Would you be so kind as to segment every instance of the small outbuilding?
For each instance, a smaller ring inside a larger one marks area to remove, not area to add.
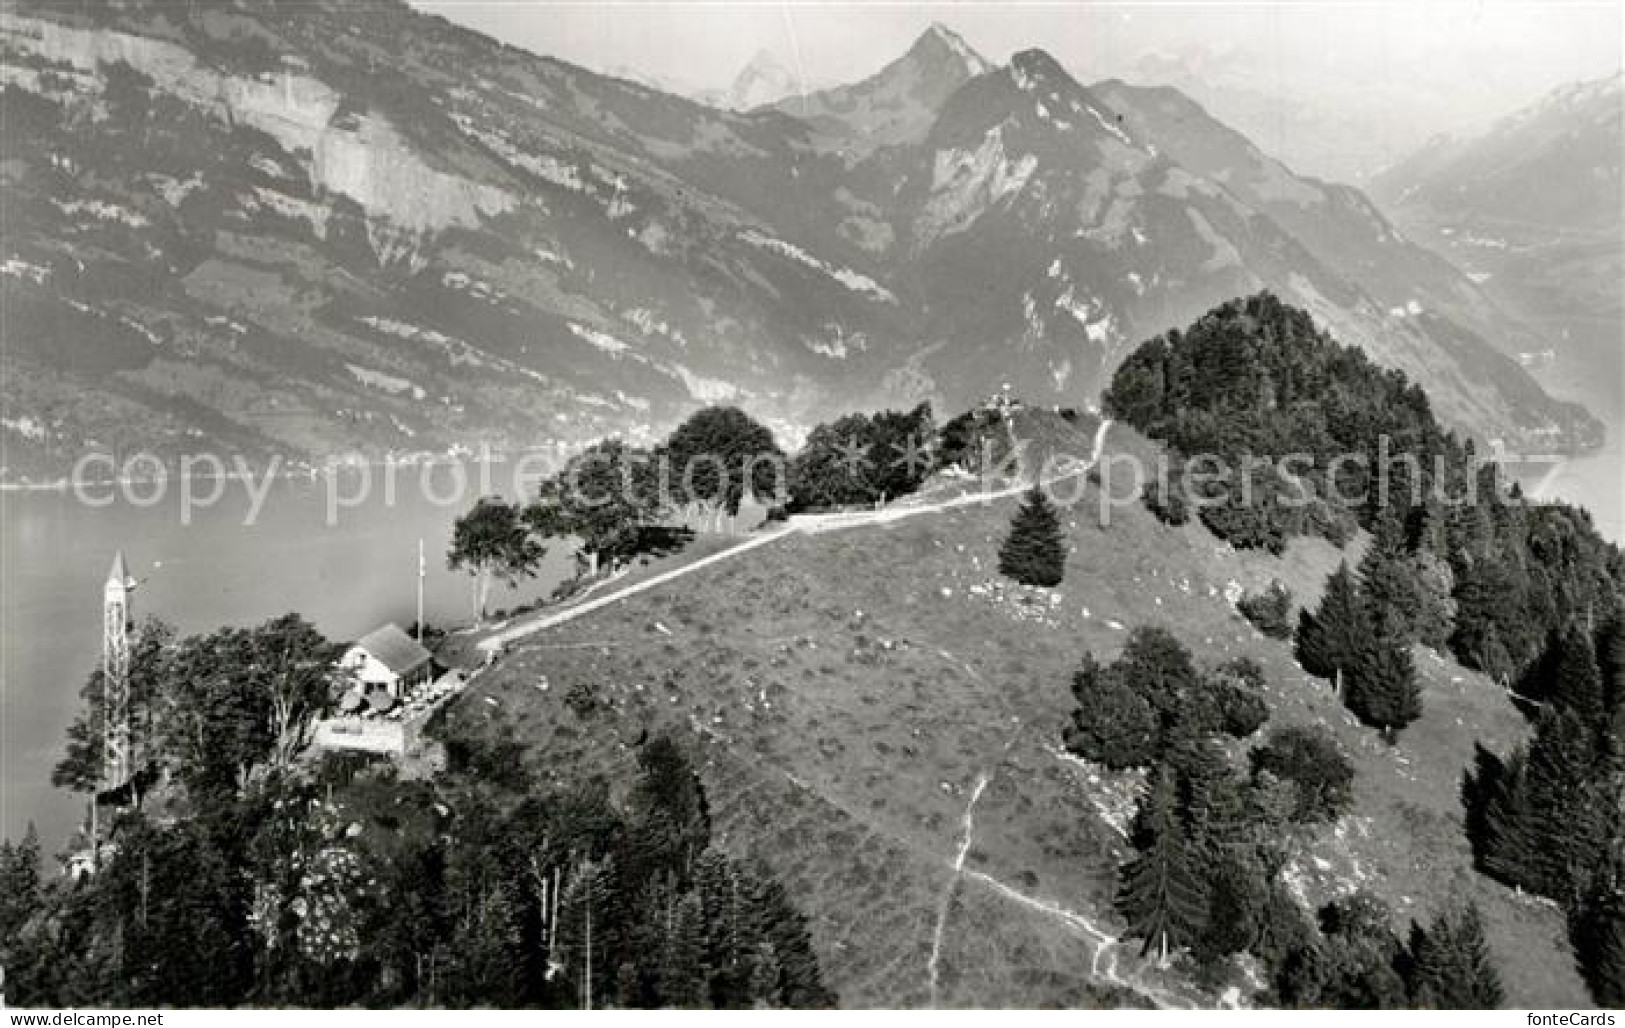
[[[398,698],[415,686],[430,679],[433,672],[431,653],[393,622],[389,623],[367,634],[352,644],[339,663],[354,676],[364,692],[379,688],[385,689],[394,697]]]

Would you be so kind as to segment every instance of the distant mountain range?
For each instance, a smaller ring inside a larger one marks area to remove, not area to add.
[[[1559,230],[1618,235],[1623,217],[1621,165],[1625,78],[1618,74],[1598,80],[1568,84],[1500,120],[1483,133],[1463,138],[1440,137],[1377,177],[1372,190],[1399,210],[1428,211],[1437,219],[1457,218],[1486,228],[1500,222],[1514,229]]]
[[[947,412],[1005,386],[1036,401],[1085,406],[1134,344],[1234,296],[1268,288],[1312,312],[1327,330],[1424,382],[1447,423],[1516,445],[1565,446],[1593,441],[1597,424],[1580,408],[1552,400],[1508,354],[1545,345],[1466,276],[1406,240],[1358,191],[1297,176],[1174,90],[1082,84],[1040,49],[994,67],[941,26],[864,82],[774,98],[787,84],[764,66],[721,109],[509,47],[393,1],[262,6],[144,1],[108,8],[22,2],[0,24],[4,254],[0,256],[0,439],[8,478],[59,475],[84,448],[233,449],[252,459],[443,452],[454,447],[567,447],[611,433],[649,441],[699,403],[741,403],[793,443],[812,424],[841,411],[931,399]]]
[[[1622,174],[1625,78],[1616,76],[1563,86],[1471,137],[1437,139],[1374,180],[1373,191],[1410,233],[1446,254],[1510,310],[1545,329],[1549,346],[1524,353],[1523,359],[1555,385],[1619,417],[1625,402],[1625,179]]]
[[[742,112],[776,103],[787,97],[807,91],[808,85],[770,52],[764,50],[757,53],[741,70],[727,89],[702,91],[692,96],[697,102],[731,111]]]

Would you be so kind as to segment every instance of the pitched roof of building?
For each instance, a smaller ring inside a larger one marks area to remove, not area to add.
[[[397,675],[405,675],[420,668],[431,660],[431,654],[421,645],[394,623],[388,623],[357,640],[355,645],[365,650]]]

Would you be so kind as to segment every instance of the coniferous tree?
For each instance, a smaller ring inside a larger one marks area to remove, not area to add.
[[[1461,910],[1441,914],[1425,929],[1413,925],[1408,980],[1412,1004],[1417,1007],[1436,1009],[1494,1009],[1500,1007],[1505,997],[1499,974],[1492,961],[1480,914],[1476,906],[1470,905]]]
[[[1001,573],[1025,585],[1052,587],[1058,585],[1064,578],[1067,550],[1056,509],[1039,484],[1035,484],[1026,494],[1022,505],[1013,519],[1009,533],[999,552],[999,569]]]
[[[1369,641],[1357,656],[1349,674],[1344,694],[1345,705],[1366,724],[1380,729],[1391,741],[1398,732],[1422,715],[1421,695],[1409,646],[1399,639],[1379,637]]]
[[[1324,594],[1315,612],[1301,611],[1296,646],[1297,659],[1308,673],[1341,683],[1370,639],[1370,631],[1364,607],[1351,571],[1345,561],[1328,577]]]
[[[1120,868],[1117,909],[1129,921],[1131,933],[1144,939],[1142,955],[1159,948],[1165,957],[1170,950],[1192,944],[1204,926],[1208,904],[1208,887],[1178,816],[1176,790],[1172,773],[1165,768],[1159,771],[1136,821],[1134,835],[1138,854]]]
[[[1481,753],[1476,776],[1470,776],[1465,789],[1470,837],[1481,868],[1498,879],[1565,904],[1573,904],[1591,880],[1618,825],[1618,773],[1606,744],[1609,737],[1572,710],[1556,709],[1544,715],[1528,748],[1516,750],[1504,765]]]
[[[1390,928],[1388,907],[1366,893],[1358,893],[1323,907],[1319,914],[1323,933],[1318,943],[1300,947],[1282,960],[1276,978],[1276,991],[1284,1006],[1302,1008],[1360,1009],[1395,1009],[1407,1005],[1406,986],[1398,968],[1405,950]]]
[[[1571,915],[1570,937],[1584,978],[1596,1002],[1603,1007],[1616,1008],[1625,1006],[1625,894],[1615,868],[1611,868],[1598,876],[1585,900]]]
[[[707,996],[703,940],[703,918],[699,898],[691,894],[677,902],[667,916],[659,969],[659,987],[661,1000],[664,1006],[693,1009],[707,1005]]]
[[[1417,639],[1417,624],[1422,608],[1421,592],[1410,557],[1405,548],[1403,530],[1396,517],[1389,513],[1379,520],[1373,541],[1361,562],[1359,571],[1361,600],[1373,629],[1380,634],[1408,641]]]
[[[782,972],[776,949],[771,941],[763,940],[750,956],[748,992],[752,1007],[779,1007],[783,1005],[781,982]]]
[[[18,931],[39,906],[41,890],[40,863],[41,854],[38,833],[31,822],[21,842],[0,841],[0,940],[8,939]]]
[[[1455,627],[1450,639],[1451,649],[1465,664],[1506,685],[1522,667],[1510,645],[1517,638],[1523,588],[1516,573],[1507,564],[1502,554],[1492,551],[1475,554],[1470,563],[1463,564],[1457,571]]]
[[[1578,625],[1571,625],[1556,635],[1556,654],[1551,666],[1551,676],[1547,684],[1547,697],[1552,704],[1575,711],[1585,717],[1592,718],[1601,714],[1605,706],[1604,684],[1595,654],[1591,636]]]
[[[1603,631],[1598,648],[1599,665],[1604,685],[1605,700],[1609,709],[1617,713],[1625,710],[1625,618],[1617,618]]]
[[[1538,812],[1531,808],[1527,784],[1527,751],[1520,747],[1504,762],[1499,762],[1485,751],[1481,756],[1476,778],[1468,778],[1468,824],[1471,842],[1480,868],[1497,879],[1520,888],[1532,888],[1537,879],[1536,866],[1540,860],[1541,833]]]
[[[1559,709],[1543,717],[1528,752],[1525,805],[1534,836],[1529,846],[1534,858],[1526,888],[1566,904],[1574,901],[1603,859],[1618,813],[1617,775],[1610,774],[1599,728],[1572,710]]]

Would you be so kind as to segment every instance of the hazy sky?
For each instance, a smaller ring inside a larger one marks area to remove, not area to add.
[[[1152,75],[1138,60],[1152,50],[1178,56],[1191,76],[1205,84],[1202,98],[1256,136],[1278,116],[1285,146],[1304,134],[1304,114],[1348,122],[1348,131],[1393,133],[1396,147],[1510,111],[1562,82],[1614,73],[1622,66],[1622,4],[1609,2],[1279,3],[1050,2],[975,3],[827,2],[586,3],[544,0],[412,0],[416,5],[528,49],[599,69],[628,68],[690,88],[725,86],[757,52],[765,49],[813,85],[860,79],[896,56],[935,20],[947,24],[994,62],[1033,45],[1048,50],[1084,82],[1115,75],[1143,81],[1176,77],[1164,70]]]

